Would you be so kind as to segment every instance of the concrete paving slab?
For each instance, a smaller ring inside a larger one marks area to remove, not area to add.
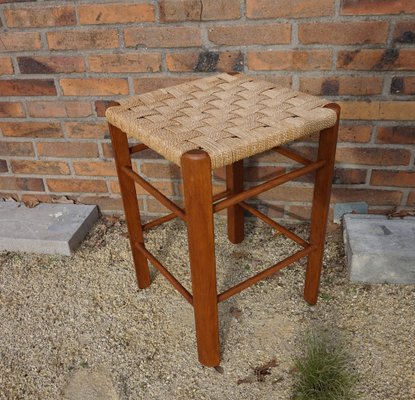
[[[23,203],[13,202],[0,202],[0,250],[32,252],[43,254],[55,254],[70,255],[79,245],[98,218],[98,210],[96,206],[90,205],[64,204],[47,204],[43,203],[33,208],[26,208]]]
[[[388,219],[384,216],[372,215],[356,215],[350,214],[344,216],[344,231],[345,249],[351,282],[382,283],[415,284],[415,218],[395,219]]]

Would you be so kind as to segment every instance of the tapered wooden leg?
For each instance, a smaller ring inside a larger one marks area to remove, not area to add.
[[[323,257],[327,222],[330,202],[331,189],[333,176],[338,129],[340,108],[337,104],[330,104],[325,107],[335,110],[338,118],[335,126],[320,132],[318,156],[318,160],[325,160],[326,164],[316,172],[313,200],[311,219],[311,224],[310,243],[317,247],[308,257],[304,293],[305,300],[310,304],[315,304],[317,301]]]
[[[234,205],[227,209],[227,219],[228,239],[235,244],[242,242],[244,239],[244,209],[238,205]],[[226,166],[226,181],[227,189],[230,190],[231,194],[235,194],[243,191],[243,159],[230,165]]]
[[[211,165],[209,155],[203,151],[195,150],[183,154],[181,161],[187,222],[190,264],[192,281],[193,301],[199,362],[210,367],[219,365],[220,359],[217,294],[213,215],[212,198]]]
[[[131,167],[131,160],[129,152],[128,140],[126,134],[116,127],[109,124],[109,127],[118,177],[129,235],[131,248],[136,272],[137,281],[140,288],[147,288],[150,284],[150,278],[147,260],[136,248],[135,243],[144,243],[140,216],[135,187],[135,183],[122,172],[122,167]]]

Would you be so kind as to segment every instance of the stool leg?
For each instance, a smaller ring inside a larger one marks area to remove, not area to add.
[[[328,216],[335,158],[339,119],[340,107],[336,104],[330,104],[325,106],[337,112],[337,122],[334,127],[321,131],[319,139],[318,160],[325,160],[326,164],[316,172],[312,209],[311,220],[310,244],[317,246],[315,250],[309,254],[305,280],[304,297],[309,304],[315,304],[317,301],[324,249],[326,229]]]
[[[228,238],[232,243],[237,244],[244,240],[244,209],[237,204],[227,209],[227,220]],[[243,191],[243,159],[230,165],[226,166],[226,181],[227,189],[230,190],[231,194],[235,194]]]
[[[217,294],[216,281],[215,253],[212,196],[211,167],[209,155],[199,149],[185,153],[181,158],[188,236],[189,251],[193,296],[193,301],[199,362],[210,367],[219,365],[220,361]]]
[[[139,210],[134,182],[122,172],[122,167],[131,167],[131,160],[129,152],[128,139],[126,134],[116,127],[109,124],[109,127],[118,177],[129,235],[132,254],[135,267],[137,280],[139,288],[147,288],[150,284],[150,278],[147,260],[136,248],[135,243],[144,243]]]

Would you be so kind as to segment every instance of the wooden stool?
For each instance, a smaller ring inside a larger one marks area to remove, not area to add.
[[[308,256],[304,295],[308,303],[315,304],[317,300],[331,190],[340,108],[335,104],[326,104],[326,100],[243,75],[220,74],[125,99],[117,106],[109,108],[106,113],[109,124],[116,165],[139,288],[146,288],[150,283],[147,260],[163,274],[194,308],[196,332],[199,361],[206,366],[220,365],[220,354],[218,324],[218,303],[226,299],[303,257]],[[227,208],[228,238],[233,243],[240,243],[244,238],[244,209],[258,217],[302,246],[301,250],[254,276],[221,293],[217,294],[214,237],[213,213]],[[316,170],[315,186],[312,209],[310,238],[307,242],[246,203],[246,199]],[[187,224],[192,286],[191,295],[164,266],[144,246],[143,231],[175,218],[180,217]],[[149,148],[181,167],[183,178],[185,209],[179,207],[132,170],[130,155]],[[243,159],[270,149],[273,149],[299,163],[303,166],[246,190],[243,187]],[[141,225],[134,181],[140,185],[173,213]],[[292,151],[279,146],[320,131],[317,161],[309,160]],[[211,170],[226,165],[226,191],[212,196]],[[129,147],[127,135],[140,140],[141,144]]]

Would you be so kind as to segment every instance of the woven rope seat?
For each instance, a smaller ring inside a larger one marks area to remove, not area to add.
[[[328,102],[324,99],[279,86],[272,83],[241,74],[234,76],[225,73],[119,100],[120,106],[107,108],[106,115],[108,121],[131,137],[135,138],[167,159],[179,165],[182,154],[194,149],[202,149],[209,154],[213,169],[236,162],[245,158],[334,126],[336,122],[336,114],[333,110],[322,107]]]

